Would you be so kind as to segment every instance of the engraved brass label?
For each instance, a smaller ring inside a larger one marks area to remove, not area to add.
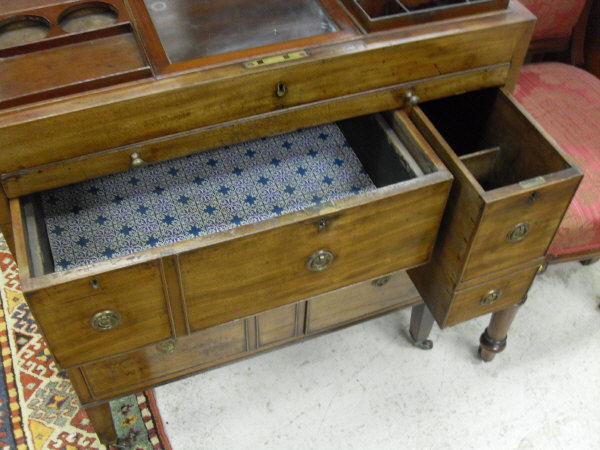
[[[480,304],[484,306],[488,306],[493,304],[500,298],[502,291],[500,290],[491,290],[483,296],[480,302]]]
[[[334,259],[334,256],[332,252],[328,250],[320,250],[311,255],[307,262],[306,266],[308,270],[316,272],[324,270],[330,266]]]
[[[111,310],[107,310],[98,312],[92,316],[90,323],[93,328],[98,331],[107,331],[113,329],[118,326],[121,320],[121,316],[118,312]]]
[[[530,229],[530,223],[526,222],[516,224],[511,231],[506,235],[506,240],[510,242],[518,242],[524,239],[528,233]]]
[[[250,61],[244,63],[244,67],[248,68],[248,69],[260,67],[300,59],[310,56],[307,50],[302,50],[300,51],[288,52],[288,53],[277,55]]]
[[[546,180],[543,176],[538,176],[538,177],[527,180],[525,180],[518,183],[521,187],[526,189],[544,184]]]

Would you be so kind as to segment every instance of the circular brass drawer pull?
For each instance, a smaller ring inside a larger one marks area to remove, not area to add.
[[[491,290],[484,295],[480,300],[480,304],[484,306],[488,306],[493,304],[501,297],[502,291],[498,289],[496,290]]]
[[[515,225],[511,231],[506,235],[506,240],[510,242],[518,242],[522,240],[526,237],[530,230],[530,224],[527,222],[522,222]]]
[[[334,256],[332,252],[328,250],[320,250],[311,255],[306,264],[308,270],[316,272],[324,270],[330,266],[334,259]]]
[[[171,354],[175,352],[177,345],[177,340],[175,339],[170,339],[168,340],[160,343],[156,345],[157,350],[162,353],[167,354]]]
[[[107,331],[113,329],[118,326],[121,320],[121,316],[118,312],[111,310],[107,310],[98,312],[92,316],[90,323],[93,328],[98,331]]]

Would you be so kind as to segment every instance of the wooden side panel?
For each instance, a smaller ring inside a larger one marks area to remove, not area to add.
[[[493,280],[465,290],[457,291],[451,305],[446,317],[443,323],[443,327],[450,326],[490,312],[501,310],[507,306],[517,303],[523,300],[538,270],[539,266],[537,265],[517,273],[498,279]],[[498,301],[490,305],[481,305],[481,299],[492,290],[502,291]]]
[[[292,339],[297,336],[298,327],[298,323],[303,320],[303,305],[297,302],[296,304],[288,305],[268,311],[259,315],[255,318],[257,337],[257,343],[258,347],[271,345],[283,341]]]
[[[57,361],[64,369],[100,358],[126,351],[168,338],[172,335],[169,313],[157,262],[151,262],[91,277],[33,292],[26,293],[29,305]],[[120,323],[113,329],[106,331],[97,331],[91,325],[91,319],[97,313],[106,310],[116,311],[121,317]]]
[[[246,329],[245,320],[239,320],[190,335],[177,340],[176,350],[170,354],[161,352],[156,346],[149,346],[135,352],[90,364],[82,368],[83,373],[94,396],[99,397],[134,389],[136,386],[156,383],[167,377],[176,377],[192,370],[197,370],[243,354],[247,352]]]
[[[312,220],[289,225],[182,254],[180,258],[184,291],[192,330],[207,328],[234,319],[247,316],[366,279],[422,263],[428,259],[436,236],[450,181],[417,188],[419,181],[414,179],[414,188],[406,192],[341,211],[332,211],[329,217],[331,225],[320,231],[317,223]],[[333,252],[334,260],[330,267],[320,272],[311,272],[305,265],[311,255],[321,250]]]
[[[364,282],[315,297],[307,302],[306,334],[312,334],[387,310],[399,306],[406,306],[421,300],[418,293],[405,272],[401,271],[376,279]]]
[[[0,186],[0,231],[3,235],[8,245],[9,249],[14,256],[16,254],[15,243],[13,234],[10,207],[8,199],[3,188]]]

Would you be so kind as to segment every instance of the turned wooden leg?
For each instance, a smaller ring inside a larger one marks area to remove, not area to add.
[[[409,333],[414,345],[422,349],[428,350],[432,348],[433,344],[431,340],[427,339],[433,326],[434,319],[431,313],[424,303],[421,304],[412,308]]]
[[[479,354],[482,360],[488,362],[493,360],[496,354],[502,352],[506,346],[507,336],[508,330],[519,308],[525,301],[508,307],[492,314],[489,326],[481,336],[480,341]]]
[[[112,418],[109,403],[104,403],[102,404],[84,408],[93,427],[101,442],[107,446],[114,445],[117,443],[117,437]]]

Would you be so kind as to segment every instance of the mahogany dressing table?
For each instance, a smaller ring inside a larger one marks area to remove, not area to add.
[[[581,177],[581,173],[509,95],[525,55],[535,18],[515,0],[267,0],[263,1],[121,0],[85,1],[7,0],[0,8],[0,226],[18,262],[24,294],[58,364],[65,369],[100,438],[107,443],[117,442],[107,403],[110,399],[188,375],[207,368],[400,307],[413,306],[410,332],[417,345],[430,348],[427,336],[435,319],[442,328],[491,312],[493,320],[481,339],[481,356],[488,361],[505,346],[507,330],[532,281]],[[292,196],[312,189],[319,193],[303,199]],[[310,171],[304,167],[323,154]],[[254,156],[263,157],[263,166],[254,164]]]

